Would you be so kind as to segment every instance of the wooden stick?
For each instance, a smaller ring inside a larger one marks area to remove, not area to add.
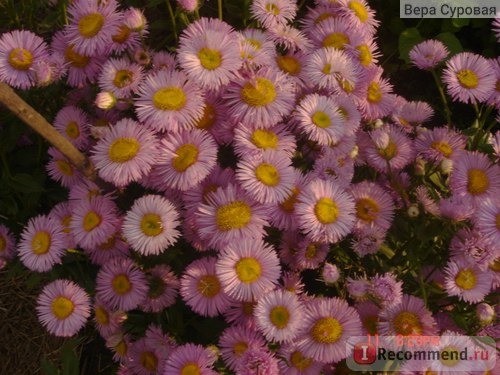
[[[89,159],[74,146],[70,141],[65,138],[41,115],[20,97],[15,92],[11,87],[4,83],[0,83],[0,103],[4,104],[8,109],[60,151],[77,168],[88,178],[92,180],[96,179],[95,169]]]

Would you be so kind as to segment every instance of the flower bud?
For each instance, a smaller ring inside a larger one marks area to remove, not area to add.
[[[95,103],[98,108],[108,110],[113,108],[116,104],[117,103],[117,99],[113,93],[108,91],[105,91],[98,93],[95,100]]]
[[[336,265],[326,262],[323,267],[322,272],[322,278],[324,282],[328,285],[333,284],[337,282],[340,276],[340,273],[338,268]]]
[[[487,325],[492,323],[495,317],[495,312],[492,306],[486,303],[481,303],[476,306],[476,314],[479,320],[482,325]]]
[[[450,159],[446,158],[441,161],[440,166],[441,173],[442,173],[445,175],[449,175],[453,167],[453,161]]]
[[[418,216],[419,214],[419,209],[417,204],[413,204],[408,208],[407,213],[409,217],[414,218]]]

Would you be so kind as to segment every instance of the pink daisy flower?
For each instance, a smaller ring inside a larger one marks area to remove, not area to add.
[[[164,369],[163,368],[167,356],[163,354],[162,359],[157,353],[156,348],[149,345],[144,336],[131,344],[128,353],[127,368],[129,369],[131,374],[138,375],[149,375],[162,374]]]
[[[233,243],[246,237],[257,238],[262,238],[264,234],[264,227],[267,223],[268,211],[265,207],[257,204],[245,194],[236,185],[230,184],[227,187],[218,189],[214,192],[208,194],[206,198],[207,202],[200,205],[196,213],[196,220],[199,230],[200,238],[206,241],[208,245],[219,249],[229,243]]]
[[[73,204],[73,214],[70,227],[73,234],[78,245],[84,248],[91,248],[100,245],[109,239],[118,229],[121,221],[118,215],[118,208],[111,198],[104,196],[95,196],[87,200],[82,200],[78,201]]]
[[[274,249],[259,239],[254,239],[246,238],[236,243],[227,245],[221,252],[216,263],[216,272],[225,293],[231,297],[239,301],[251,301],[260,297],[275,287],[279,278],[281,270],[278,257]]]
[[[277,289],[264,295],[257,300],[257,304],[254,310],[254,314],[257,327],[269,341],[284,342],[290,342],[299,334],[302,327],[302,320],[304,317],[304,308],[297,295],[281,289]]]
[[[327,96],[316,94],[310,94],[303,97],[294,113],[294,119],[297,123],[298,129],[304,132],[310,140],[314,141],[321,145],[329,146],[331,144],[335,144],[341,139],[344,134],[345,123],[343,117],[340,112],[338,107],[334,101]]]
[[[500,195],[500,168],[497,164],[493,164],[489,159],[487,155],[477,152],[463,151],[454,158],[454,167],[450,175],[450,188],[453,194],[461,195],[470,199],[476,205],[486,198],[492,198]]]
[[[214,256],[200,259],[194,261],[186,267],[180,282],[180,294],[187,305],[195,312],[204,316],[214,317],[222,313],[228,308],[231,301],[227,295],[223,292],[220,280],[216,273],[216,263],[217,259]]]
[[[155,255],[159,254],[176,241],[180,233],[176,228],[179,224],[179,214],[175,206],[167,199],[158,195],[145,195],[135,200],[133,205],[124,217],[122,227],[122,233],[126,240],[135,250],[144,255]]]
[[[127,319],[127,315],[125,312],[118,310],[112,310],[107,307],[103,302],[96,298],[93,304],[93,319],[95,326],[102,337],[106,339],[115,333],[120,331],[122,323]]]
[[[285,25],[291,22],[295,18],[297,10],[297,5],[295,1],[291,0],[256,0],[251,3],[250,10],[253,17],[261,23],[264,28],[273,28],[278,25]]]
[[[303,68],[307,58],[307,56],[304,52],[300,51],[296,51],[284,53],[278,53],[274,59],[270,63],[273,69],[278,70],[288,75],[298,90],[305,88],[307,77],[304,73]]]
[[[375,225],[386,230],[391,226],[395,209],[393,201],[390,195],[378,184],[368,181],[364,181],[356,184],[353,184],[350,191],[353,196],[355,201],[356,217],[357,219],[356,226],[359,227]]]
[[[78,149],[83,150],[86,148],[89,142],[89,119],[87,114],[79,108],[72,105],[68,105],[59,110],[54,120],[53,124],[56,129]]]
[[[392,92],[392,86],[387,79],[383,78],[382,79],[383,69],[377,66],[368,70],[366,78],[363,82],[363,96],[359,102],[360,110],[364,118],[371,120],[375,120],[388,115],[392,112],[395,102],[395,96]]]
[[[168,358],[165,364],[165,370],[162,375],[194,374],[205,375],[214,375],[218,374],[213,370],[213,365],[217,357],[212,351],[200,345],[188,343],[176,348]]]
[[[285,344],[280,347],[278,351],[278,356],[283,360],[279,361],[280,373],[291,375],[316,375],[320,373],[324,363],[316,361],[311,357],[304,355],[302,351],[297,348],[296,344]]]
[[[492,66],[488,60],[480,55],[467,52],[463,52],[456,55],[449,59],[443,72],[442,79],[446,85],[448,93],[454,100],[465,103],[485,102],[491,95],[495,89],[496,79],[496,75]]]
[[[310,39],[306,36],[304,32],[291,25],[277,25],[267,30],[268,32],[267,34],[276,46],[285,50],[294,51],[299,51],[306,52],[310,51],[314,47]]]
[[[16,241],[14,236],[6,226],[0,223],[0,259],[7,261],[12,259],[15,255]]]
[[[175,70],[177,63],[176,56],[173,54],[166,51],[156,51],[152,57],[152,68],[151,66],[152,71],[167,70],[167,71],[171,70]]]
[[[334,17],[332,18],[327,18],[310,30],[309,30],[308,34],[311,38],[316,48],[329,47],[342,50],[351,42],[351,38],[356,34],[364,34],[361,32],[356,32],[351,22],[344,18]]]
[[[500,244],[500,200],[497,196],[491,199],[487,199],[481,202],[476,209],[473,220],[475,227],[487,240],[493,244]]]
[[[148,289],[147,282],[145,275],[131,259],[123,258],[115,258],[111,260],[100,269],[96,277],[96,297],[105,303],[109,308],[127,311],[137,308],[142,304],[146,297]]]
[[[363,335],[369,334],[374,335],[378,333],[377,327],[379,319],[379,314],[381,309],[375,303],[371,301],[364,301],[360,302],[357,302],[354,307],[355,307],[359,314],[361,319]]]
[[[49,59],[49,54],[47,46],[43,39],[31,32],[24,30],[14,30],[14,31],[2,34],[0,38],[0,81],[16,88],[27,89],[34,86],[36,82],[35,72],[33,68],[37,62]]]
[[[143,127],[137,122],[131,119],[125,118],[116,123],[103,137],[97,141],[92,150],[91,159],[98,171],[99,176],[104,180],[113,184],[118,187],[126,187],[130,182],[139,180],[151,170],[152,166],[156,161],[158,149],[158,142],[154,134],[148,129]]]
[[[247,193],[250,196],[260,203],[277,203],[286,199],[291,192],[295,181],[294,169],[291,165],[291,161],[287,154],[281,153],[272,153],[265,151],[259,156],[243,157],[237,165],[236,174],[236,179]]]
[[[311,177],[333,182],[343,189],[348,189],[354,176],[354,161],[350,156],[328,147],[324,147],[321,153],[314,163],[313,170],[309,175]],[[347,143],[344,137],[343,140]],[[342,140],[340,143],[344,143]]]
[[[237,364],[235,372],[242,375],[271,375],[279,373],[278,361],[274,354],[267,349],[248,349],[241,357]]]
[[[50,217],[40,215],[30,219],[27,225],[21,234],[21,238],[17,245],[17,250],[21,261],[28,269],[38,272],[45,272],[51,270],[54,264],[60,263],[67,246],[66,238],[61,224]]]
[[[117,2],[114,0],[104,2],[94,1],[83,2],[79,1],[70,4],[67,10],[69,18],[69,22],[65,27],[64,31],[70,44],[74,45],[75,51],[83,55],[88,56],[103,54],[112,42],[112,36],[116,34],[118,30],[120,15],[117,11]]]
[[[147,298],[142,305],[142,311],[149,312],[158,313],[175,303],[178,293],[180,283],[177,277],[168,265],[159,264],[148,270],[148,275],[147,275],[149,287]]]
[[[295,97],[294,92],[294,88],[288,76],[280,72],[262,68],[255,72],[249,77],[241,76],[228,85],[227,89],[223,96],[228,106],[228,114],[232,117],[235,122],[241,122],[245,125],[253,128],[257,126],[264,128],[269,128],[281,121],[283,117],[289,114],[293,107]]]
[[[377,303],[384,307],[394,306],[402,302],[402,290],[403,282],[397,280],[396,276],[392,272],[388,272],[382,275],[376,275],[369,280],[370,284],[368,292]]]
[[[439,40],[430,39],[423,42],[417,44],[410,50],[409,55],[410,60],[414,65],[420,69],[429,70],[435,68],[448,57],[449,51],[445,45]]]
[[[240,51],[240,56],[244,65],[259,68],[259,67],[271,65],[276,55],[275,47],[268,34],[261,30],[253,28],[247,28],[237,32],[239,41]]]
[[[266,342],[263,336],[257,331],[240,324],[233,324],[223,331],[219,338],[218,347],[220,348],[221,356],[225,363],[231,370],[235,370],[241,358],[246,351],[250,349],[264,349],[266,346]]]
[[[265,152],[283,152],[289,156],[293,155],[296,149],[296,141],[293,135],[286,128],[285,124],[278,124],[270,128],[251,128],[239,123],[234,130],[234,139],[233,137],[235,152],[240,156],[252,154],[253,155],[259,155]]]
[[[306,310],[302,324],[304,332],[296,342],[297,347],[303,355],[311,358],[316,361],[325,363],[332,362],[337,362],[347,357],[348,353],[346,349],[348,344],[347,341],[349,337],[361,335],[361,323],[357,311],[348,305],[346,301],[338,298],[315,298],[310,300],[306,306]]]
[[[480,232],[474,229],[470,229],[465,227],[458,230],[450,241],[449,250],[450,260],[457,258],[461,258],[464,256],[478,266],[483,271],[487,271],[490,266],[500,254],[496,245]]]
[[[354,233],[354,235],[351,241],[351,247],[356,254],[360,257],[363,257],[369,254],[373,254],[377,253],[384,241],[386,237],[386,230],[378,226],[364,226],[360,229],[357,229]]]
[[[137,91],[138,87],[141,82],[143,74],[142,66],[132,63],[126,59],[109,58],[102,67],[102,69],[98,79],[98,83],[101,90],[111,92],[119,99],[127,98]]]
[[[465,257],[456,257],[451,260],[449,260],[444,270],[445,278],[445,289],[449,296],[458,296],[460,300],[470,303],[477,303],[483,301],[485,296],[490,292],[492,283],[492,276],[490,272],[484,272],[471,260]]]
[[[62,279],[58,279],[45,286],[37,299],[37,307],[36,307],[38,318],[42,324],[51,334],[62,337],[69,337],[75,335],[85,324],[90,314],[90,299],[87,293],[79,286],[71,281]]]
[[[312,241],[307,237],[300,239],[296,246],[295,251],[293,255],[293,261],[294,267],[298,270],[313,269],[317,269],[321,267],[325,260],[328,254],[329,248],[328,243],[324,243]]]
[[[139,97],[134,102],[136,112],[139,120],[151,129],[157,131],[167,131],[173,133],[177,132],[182,129],[187,129],[192,128],[198,119],[202,117],[203,113],[203,100],[202,93],[196,84],[189,80],[185,74],[181,72],[173,70],[169,71],[161,70],[147,75],[144,81],[140,86],[138,92]]]
[[[49,147],[48,152],[50,157],[49,161],[46,166],[47,171],[49,176],[54,180],[60,183],[63,187],[70,188],[82,182],[84,178],[82,173],[70,163],[66,157],[59,151],[54,147]]]
[[[109,237],[103,242],[94,247],[84,249],[84,251],[89,257],[92,263],[99,265],[105,264],[111,259],[120,257],[121,258],[125,258],[130,255],[129,246],[122,238],[117,228],[117,231]]]
[[[125,333],[121,330],[114,333],[110,336],[106,338],[106,344],[105,342],[106,347],[110,349],[113,353],[113,360],[120,363],[125,363],[128,359],[128,355],[129,349],[132,344],[132,341],[129,334]]]
[[[366,277],[360,277],[354,278],[348,277],[346,280],[346,288],[348,293],[350,297],[359,302],[368,299],[368,294],[370,283]]]
[[[466,137],[462,134],[454,130],[443,127],[437,127],[430,130],[420,133],[415,140],[415,149],[418,155],[423,157],[424,159],[435,162],[440,162],[446,158],[452,158],[457,151],[464,150],[466,145]]]
[[[120,16],[115,33],[111,36],[112,44],[110,49],[116,53],[121,53],[125,51],[133,51],[140,47],[141,43],[141,38],[148,33],[148,25],[144,15],[140,9],[131,7],[122,12],[119,12]]]
[[[299,202],[296,206],[297,218],[300,228],[302,228],[310,239],[314,241],[329,242],[335,243],[339,241],[351,231],[354,223],[354,212],[355,206],[352,196],[336,186],[328,182],[318,179],[311,182],[300,194],[298,198]]]
[[[159,150],[159,155],[154,169],[153,176],[160,180],[165,186],[183,191],[187,190],[194,187],[207,177],[214,168],[217,160],[217,146],[212,136],[203,130],[193,129],[191,130],[185,130],[172,134],[167,138],[162,138]]]
[[[434,111],[428,103],[420,101],[412,101],[406,102],[400,107],[396,105],[392,115],[392,117],[397,124],[399,124],[408,131],[413,131],[413,127],[414,128],[421,125],[431,119],[434,113]]]
[[[346,54],[360,64],[361,68],[365,69],[369,69],[378,64],[381,53],[379,50],[379,47],[376,41],[373,37],[369,37],[365,35],[357,34],[352,36],[350,44],[345,46],[345,50]]]
[[[223,22],[217,19],[203,18],[189,25],[183,32],[179,39],[179,47],[177,51],[177,56],[180,65],[185,73],[192,81],[196,82],[203,88],[215,90],[228,83],[234,79],[236,73],[242,64],[237,37],[237,35],[228,24],[223,29],[219,26]]]
[[[368,4],[366,0],[340,0],[336,3],[340,6],[339,15],[345,18],[357,29],[370,36],[374,35],[380,22],[375,19],[375,12]]]
[[[457,195],[452,195],[449,197],[440,199],[438,206],[440,213],[442,217],[450,219],[456,222],[464,221],[469,218],[473,215],[475,211],[475,207],[471,201],[468,197]]]

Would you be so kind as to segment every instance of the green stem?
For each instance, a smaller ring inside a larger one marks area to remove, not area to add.
[[[219,20],[223,21],[223,13],[222,4],[222,0],[218,0],[218,16]]]
[[[449,127],[451,126],[451,112],[449,108],[448,104],[444,91],[443,87],[439,78],[435,70],[433,69],[432,68],[431,72],[436,84],[442,101],[444,106],[444,113],[448,128]]]
[[[174,38],[177,40],[177,28],[176,24],[175,15],[172,7],[169,0],[166,1],[172,25]]]
[[[394,250],[393,250],[385,244],[382,244],[380,247],[379,251],[385,255],[390,259],[394,257],[395,255],[395,254]]]

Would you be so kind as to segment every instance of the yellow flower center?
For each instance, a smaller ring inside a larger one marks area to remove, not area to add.
[[[96,322],[101,325],[105,325],[109,324],[109,315],[107,311],[103,308],[99,306],[96,306],[94,311]]]
[[[326,75],[332,74],[331,73],[331,64],[327,63],[323,66],[322,71],[322,73]]]
[[[357,200],[355,205],[356,209],[356,214],[358,218],[364,221],[368,222],[372,222],[377,219],[378,215],[380,211],[380,207],[376,201],[370,198],[361,198]]]
[[[280,14],[280,10],[278,6],[273,3],[267,3],[265,7],[265,8],[267,12],[273,14],[271,15],[277,16]]]
[[[489,187],[489,179],[487,175],[483,170],[477,169],[469,169],[468,174],[467,189],[469,193],[474,195],[481,194],[487,191]]]
[[[73,313],[75,306],[73,302],[69,299],[65,297],[61,296],[59,296],[54,299],[51,304],[51,309],[56,318],[60,320],[63,320],[67,318]]]
[[[147,370],[151,372],[155,372],[157,368],[158,363],[158,359],[156,355],[152,352],[148,351],[145,351],[140,353],[140,357],[139,359],[142,366]]]
[[[492,270],[492,271],[496,273],[500,272],[500,257],[498,258],[495,259],[495,260],[490,263],[489,262],[488,268]]]
[[[383,158],[388,161],[395,157],[397,154],[397,147],[395,143],[391,140],[390,140],[385,148],[379,148],[378,151],[379,155]]]
[[[434,371],[427,369],[424,373],[424,375],[438,375],[438,373]]]
[[[338,77],[337,81],[341,89],[348,94],[349,94],[354,91],[355,87],[352,82],[349,81],[345,79],[339,78]]]
[[[271,164],[267,163],[262,163],[256,167],[255,171],[255,175],[257,179],[265,185],[273,187],[279,184],[280,180],[280,176],[279,172],[275,166]]]
[[[249,284],[254,282],[258,280],[262,274],[261,264],[255,258],[247,257],[243,257],[237,262],[235,266],[235,270],[239,280],[244,283]]]
[[[356,15],[361,22],[366,22],[369,16],[369,14],[366,8],[360,2],[356,1],[350,1],[348,5],[349,9],[351,9]]]
[[[252,316],[253,314],[254,308],[256,304],[255,302],[243,302],[242,305],[242,309],[245,316]]]
[[[65,58],[73,67],[82,69],[86,67],[90,61],[90,57],[85,56],[78,53],[74,51],[74,45],[69,45],[65,50],[64,54]]]
[[[419,317],[414,313],[407,311],[402,311],[395,316],[393,320],[393,324],[396,334],[400,334],[404,336],[415,334],[420,335],[423,331],[421,323]]]
[[[300,371],[303,371],[310,367],[312,363],[312,359],[304,356],[301,352],[297,350],[290,354],[290,361],[293,367]]]
[[[63,232],[67,234],[68,234],[71,232],[70,225],[72,218],[72,216],[70,215],[66,215],[61,219],[61,223],[63,227]]]
[[[70,137],[72,139],[77,139],[80,134],[79,126],[78,126],[77,122],[74,121],[70,121],[66,126],[65,131],[69,138]]]
[[[255,107],[265,106],[273,102],[277,95],[276,89],[274,83],[268,79],[260,77],[261,78],[257,78],[255,84],[249,82],[244,85],[241,91],[241,98],[244,102],[250,106]]]
[[[163,232],[163,223],[161,217],[157,214],[152,213],[148,213],[143,216],[140,223],[141,231],[147,236],[152,237],[157,236]]]
[[[99,226],[102,220],[101,216],[97,214],[97,213],[93,211],[90,211],[84,216],[83,221],[83,227],[85,231],[89,232]]]
[[[190,167],[197,162],[199,150],[195,145],[191,144],[184,144],[176,149],[176,157],[172,159],[172,167],[178,172],[184,172]]]
[[[32,246],[32,252],[37,255],[42,255],[47,253],[48,252],[51,245],[51,238],[48,232],[43,231],[39,231],[33,236],[31,244]]]
[[[276,149],[278,144],[279,139],[277,135],[273,132],[269,130],[261,129],[257,129],[252,133],[251,138],[251,142],[257,147],[263,149]]]
[[[197,286],[197,291],[205,297],[208,298],[212,298],[219,294],[221,287],[219,280],[216,276],[212,275],[205,275],[199,279]]]
[[[184,108],[187,99],[184,91],[179,87],[168,87],[157,90],[154,94],[153,97],[153,103],[156,108],[161,110],[172,111],[177,111]]]
[[[196,126],[197,128],[206,130],[210,129],[214,125],[216,118],[216,113],[215,108],[213,105],[206,103],[204,107],[203,114],[203,116],[197,121]]]
[[[128,293],[131,290],[132,286],[129,279],[127,275],[123,274],[119,274],[114,277],[112,281],[112,290],[119,295],[124,295]]]
[[[252,211],[250,206],[246,203],[242,201],[234,201],[218,208],[216,214],[216,224],[219,230],[223,231],[227,231],[235,229],[240,229],[245,227],[251,221],[252,215]]]
[[[129,37],[131,32],[129,28],[127,26],[122,24],[121,26],[120,24],[117,34],[113,35],[112,37],[112,41],[116,43],[121,44],[127,41]]]
[[[245,38],[245,42],[249,44],[255,48],[256,50],[260,50],[258,49],[262,48],[262,43],[258,40],[250,38],[246,39]]]
[[[336,318],[330,317],[325,317],[317,320],[311,329],[310,333],[314,341],[321,344],[333,344],[341,337],[343,330],[342,326]]]
[[[363,44],[356,47],[357,51],[358,49],[359,54],[358,58],[360,62],[364,67],[368,66],[372,63],[373,59],[372,53],[371,52],[369,48],[366,44]]]
[[[131,83],[133,79],[133,72],[129,70],[125,69],[119,69],[115,74],[115,76],[113,80],[113,84],[118,88],[122,88],[125,87]]]
[[[305,253],[305,258],[309,259],[313,259],[317,254],[317,244],[313,242],[307,245]]]
[[[290,313],[288,309],[284,306],[276,306],[271,309],[269,314],[269,318],[271,322],[275,327],[279,329],[283,329],[287,327],[290,317]]]
[[[102,243],[98,245],[98,249],[102,251],[110,250],[114,248],[116,243],[116,237],[115,235],[111,235],[107,240]]]
[[[276,58],[276,60],[279,68],[284,72],[289,74],[293,76],[295,76],[299,74],[301,70],[301,66],[299,60],[291,56],[281,56],[281,55]]]
[[[470,290],[474,288],[477,284],[477,278],[474,272],[470,269],[466,268],[467,269],[463,269],[458,272],[455,278],[455,282],[458,287],[464,290]]]
[[[444,366],[449,367],[453,367],[457,365],[460,361],[460,352],[458,348],[450,345],[451,346],[447,346],[440,350],[440,361]]]
[[[110,160],[116,163],[123,163],[128,161],[134,158],[137,154],[140,149],[140,143],[134,138],[118,138],[112,142],[108,151],[108,155]]]
[[[15,69],[24,71],[28,70],[31,66],[33,62],[33,56],[31,52],[23,48],[14,48],[9,54],[8,61],[11,66]]]
[[[298,196],[300,192],[300,190],[296,187],[295,186],[292,190],[291,194],[282,202],[279,205],[282,210],[288,213],[292,213],[294,212],[295,204],[296,204],[298,200]]]
[[[382,99],[382,92],[380,88],[380,86],[378,82],[371,82],[368,87],[367,100],[372,103],[379,103]]]
[[[318,200],[314,207],[314,212],[319,222],[323,224],[329,224],[334,223],[337,219],[339,214],[339,210],[337,205],[331,198],[323,197]]]
[[[316,111],[312,116],[312,121],[317,127],[322,128],[327,128],[332,125],[331,119],[328,115],[328,114],[322,111]]]
[[[443,141],[435,141],[431,143],[431,148],[435,149],[435,150],[440,152],[444,157],[449,158],[453,152],[452,148],[447,142]]]
[[[362,321],[363,326],[367,331],[369,334],[373,335],[377,334],[377,330],[378,318],[377,316],[366,316]]]
[[[340,50],[344,49],[344,45],[348,44],[350,41],[347,35],[341,32],[335,32],[328,35],[323,39],[322,44],[323,47],[332,47]]]
[[[240,357],[248,348],[248,344],[245,342],[237,342],[233,347],[233,351],[236,357]]]
[[[222,58],[221,53],[217,50],[207,48],[203,47],[198,53],[198,57],[202,66],[206,69],[209,70],[214,70],[218,68],[221,64],[222,62]]]
[[[101,29],[104,24],[105,19],[104,16],[99,13],[93,13],[86,15],[81,18],[78,23],[78,29],[81,35],[86,38],[91,38],[97,35]]]
[[[64,160],[58,160],[55,162],[58,170],[63,174],[67,176],[71,176],[74,174],[74,170],[71,164]]]
[[[461,86],[468,89],[473,89],[477,87],[479,83],[478,77],[475,72],[469,69],[462,69],[456,73],[457,78]]]
[[[200,375],[201,373],[201,371],[199,367],[196,363],[192,362],[188,362],[181,368],[180,375]]]

